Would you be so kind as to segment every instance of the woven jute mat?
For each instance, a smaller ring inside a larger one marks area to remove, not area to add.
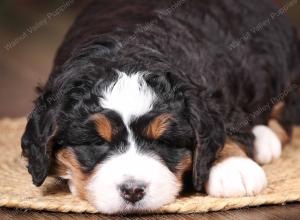
[[[74,197],[69,193],[65,184],[53,178],[48,178],[42,187],[36,187],[32,184],[30,175],[27,173],[25,161],[21,156],[20,138],[24,130],[26,119],[22,118],[18,119],[0,119],[0,206],[30,209],[64,212],[83,212],[94,213],[97,211],[87,202]],[[294,133],[294,137],[292,143],[284,148],[282,158],[264,167],[268,178],[268,186],[260,195],[252,197],[232,198],[214,198],[203,195],[195,195],[184,198],[177,199],[174,203],[162,207],[157,213],[189,213],[215,211],[262,205],[263,204],[282,204],[289,202],[300,201],[300,127]]]

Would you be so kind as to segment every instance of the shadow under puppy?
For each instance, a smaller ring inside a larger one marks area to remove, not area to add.
[[[280,157],[282,143],[288,141],[293,119],[286,110],[297,109],[299,73],[299,48],[296,32],[283,15],[279,15],[261,30],[252,29],[271,15],[279,11],[269,0],[235,1],[231,0],[187,1],[104,0],[92,2],[79,16],[71,28],[57,54],[52,72],[45,86],[40,92],[22,138],[23,155],[28,158],[28,169],[35,185],[40,186],[49,175],[67,179],[71,193],[91,202],[102,213],[120,213],[150,211],[171,202],[191,183],[194,191],[206,191],[209,195],[219,197],[250,196],[257,194],[267,185],[265,173],[257,163],[264,164]],[[281,107],[272,114],[272,109],[280,102]],[[289,89],[288,95],[282,96],[285,89]],[[242,36],[246,33],[250,34],[247,39]]]

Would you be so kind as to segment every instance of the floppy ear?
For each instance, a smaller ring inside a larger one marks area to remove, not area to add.
[[[55,139],[56,127],[54,117],[54,111],[52,110],[45,111],[42,105],[37,105],[34,112],[29,116],[27,125],[21,141],[22,151],[23,156],[27,157],[28,161],[28,165],[27,167],[29,172],[32,176],[32,181],[36,186],[40,186],[44,181],[48,174],[50,167],[51,163],[52,149],[56,141]]]
[[[194,146],[193,161],[193,183],[195,190],[200,191],[203,189],[203,184],[207,181],[210,169],[212,165],[216,158],[217,154],[222,148],[224,146],[225,138],[225,130],[223,120],[221,116],[217,111],[217,107],[212,105],[209,101],[209,98],[204,98],[198,95],[189,94],[187,100],[190,118],[189,120],[191,125],[193,129],[195,140]]]
[[[184,103],[180,102],[181,107],[183,104],[185,107],[186,116],[193,130],[194,135],[193,140],[194,144],[193,155],[193,183],[195,190],[200,191],[202,190],[205,182],[207,181],[210,169],[216,158],[217,154],[224,146],[226,133],[222,115],[218,111],[218,106],[212,102],[213,100],[210,95],[208,89],[199,84],[197,84],[190,78],[188,78],[188,83],[186,83],[187,79],[188,76],[182,73],[173,74],[169,71],[165,76],[169,85],[165,85],[164,88],[169,88],[171,91],[163,91],[169,94],[175,94],[175,98],[172,100],[182,100],[183,98]]]

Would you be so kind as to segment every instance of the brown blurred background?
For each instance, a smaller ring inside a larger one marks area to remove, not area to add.
[[[87,1],[65,0],[43,0],[2,0],[0,3],[0,117],[17,117],[27,115],[30,111],[32,107],[32,102],[35,98],[34,87],[39,83],[43,84],[46,80],[50,71],[55,52],[72,22],[74,18]],[[300,31],[300,0],[295,0],[296,4],[289,8],[288,15],[291,21],[297,26]],[[273,0],[280,6],[287,4],[291,0]]]

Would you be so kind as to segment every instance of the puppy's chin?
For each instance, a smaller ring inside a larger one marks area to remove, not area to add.
[[[96,208],[100,212],[108,214],[141,212],[154,210],[162,206],[175,200],[181,189],[181,183],[176,177],[159,159],[154,156],[141,154],[133,150],[130,150],[124,154],[123,154],[112,157],[100,164],[95,169],[93,175],[87,186],[87,198]],[[143,185],[143,195],[132,201],[122,194],[122,186],[129,182],[129,187],[130,187]]]

